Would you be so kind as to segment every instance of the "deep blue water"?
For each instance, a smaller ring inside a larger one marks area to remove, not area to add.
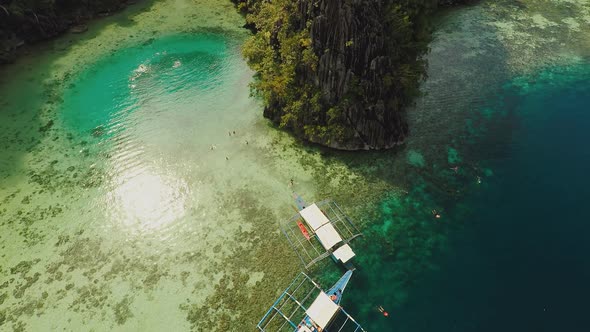
[[[501,158],[493,158],[489,161],[495,174],[487,188],[468,200],[471,212],[463,229],[451,235],[451,250],[440,262],[441,269],[420,280],[410,292],[409,301],[396,312],[396,321],[391,327],[398,331],[590,331],[590,193],[590,71],[586,65],[573,68],[548,70],[532,80],[528,90],[508,83],[499,99],[511,101],[497,103],[514,115],[514,123],[500,132],[489,132],[488,142],[495,135],[512,137],[503,148],[508,152]]]
[[[360,266],[354,286],[344,303],[370,331],[590,331],[590,144],[590,64],[560,68],[551,68],[525,78],[517,78],[506,83],[483,110],[474,110],[493,114],[482,125],[481,135],[470,143],[478,159],[469,162],[491,169],[494,176],[484,177],[481,185],[469,184],[468,195],[446,207],[445,217],[438,225],[425,210],[439,198],[429,192],[428,180],[421,179],[406,199],[385,199],[382,219],[371,231],[384,237],[384,242],[369,241],[359,255]],[[372,306],[382,304],[390,311],[390,318],[383,318]],[[430,249],[434,268],[416,257],[427,257]],[[449,240],[438,247],[437,232]],[[386,225],[394,223],[393,232],[381,230]],[[420,253],[411,258],[412,250]]]

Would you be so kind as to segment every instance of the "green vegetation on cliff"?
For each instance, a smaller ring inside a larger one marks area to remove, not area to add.
[[[245,44],[244,53],[251,67],[257,71],[257,79],[253,85],[254,91],[264,99],[266,116],[282,127],[290,130],[302,138],[328,146],[345,149],[373,149],[388,148],[404,141],[408,130],[402,111],[419,94],[419,84],[427,66],[420,56],[425,53],[430,37],[428,17],[437,5],[437,0],[408,1],[390,0],[286,0],[265,1],[243,0],[236,1],[241,11],[247,12],[248,24],[258,32]]]
[[[252,89],[265,101],[264,115],[280,126],[290,130],[303,139],[340,149],[377,149],[388,148],[404,142],[408,132],[403,110],[412,103],[419,92],[419,84],[425,72],[426,65],[422,58],[430,38],[428,18],[438,4],[454,4],[457,0],[232,0],[247,17],[247,26],[258,32],[244,45],[244,53],[250,65],[258,73]],[[17,46],[56,36],[98,14],[122,8],[128,0],[0,0],[0,63],[13,60]]]
[[[321,106],[319,88],[303,83],[297,73],[305,69],[315,72],[317,71],[318,58],[311,46],[311,39],[308,26],[301,30],[300,26],[308,24],[299,13],[297,2],[288,0],[280,0],[275,2],[263,2],[255,9],[255,13],[247,17],[253,23],[259,32],[247,41],[244,47],[244,53],[251,67],[256,70],[258,76],[253,86],[258,95],[262,97],[267,107],[265,113],[271,116],[280,108],[284,111],[277,119],[282,127],[298,128],[297,124],[305,117],[318,117],[324,111]],[[310,125],[302,128],[308,136],[311,131],[322,129],[317,126]],[[342,130],[342,126],[335,124],[329,128],[332,132]]]

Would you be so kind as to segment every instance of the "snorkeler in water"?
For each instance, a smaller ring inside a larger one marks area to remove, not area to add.
[[[440,219],[441,217],[440,213],[436,210],[435,209],[433,210],[432,211],[433,216],[437,219]]]

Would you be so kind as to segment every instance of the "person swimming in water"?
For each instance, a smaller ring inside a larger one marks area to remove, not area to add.
[[[380,312],[384,315],[383,316],[387,317],[389,316],[388,312],[384,310],[383,306],[379,305],[379,307],[377,308],[379,311]]]
[[[436,212],[438,211],[434,209],[433,211],[432,209],[432,213],[433,215],[436,219],[440,219],[441,217],[440,213]]]

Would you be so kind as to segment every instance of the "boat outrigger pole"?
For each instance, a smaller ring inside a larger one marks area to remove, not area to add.
[[[354,271],[349,270],[332,286],[328,292],[324,292],[318,284],[302,272],[279,297],[263,317],[257,326],[259,331],[268,332],[330,332],[345,331],[364,332],[365,330],[339,305],[346,287]]]

